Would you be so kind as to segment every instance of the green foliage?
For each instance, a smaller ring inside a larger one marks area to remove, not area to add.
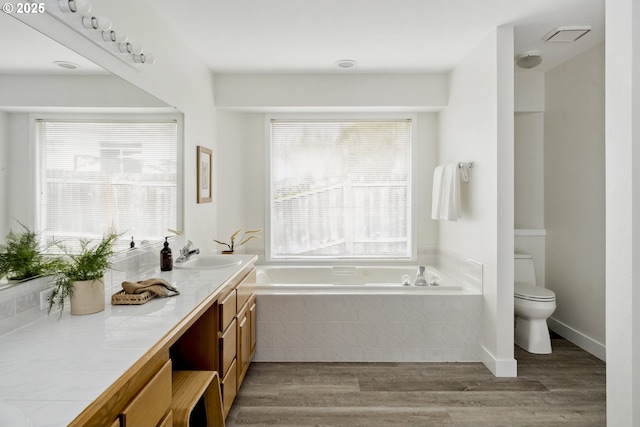
[[[22,281],[42,276],[54,274],[59,268],[62,262],[57,258],[48,258],[39,249],[39,235],[20,222],[23,229],[21,232],[15,232],[11,230],[6,237],[6,243],[0,246],[0,278],[6,275],[8,279],[13,280]]]
[[[77,281],[95,280],[103,277],[105,272],[110,267],[110,257],[115,254],[113,247],[114,244],[121,235],[111,229],[105,234],[100,242],[94,246],[90,246],[91,240],[80,240],[80,253],[72,253],[62,244],[57,245],[67,256],[63,262],[56,275],[56,280],[53,291],[48,300],[49,304],[48,313],[56,303],[61,311],[64,309],[64,298],[73,296],[74,284]]]

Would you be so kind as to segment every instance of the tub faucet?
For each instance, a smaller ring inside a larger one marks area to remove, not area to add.
[[[414,283],[415,286],[427,286],[427,282],[424,274],[425,274],[426,267],[424,266],[419,266],[417,275],[416,276]]]
[[[180,255],[176,261],[177,263],[181,263],[187,261],[192,255],[201,253],[199,249],[191,249],[191,248],[193,244],[191,241],[187,241],[187,242],[184,247],[180,250]]]
[[[433,273],[430,277],[428,283],[429,286],[439,286],[440,284],[440,276],[437,274]]]

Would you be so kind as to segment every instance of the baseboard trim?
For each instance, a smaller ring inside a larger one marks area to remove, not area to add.
[[[547,321],[549,329],[586,351],[601,360],[606,362],[606,346],[603,344],[589,337],[567,325],[551,317]]]
[[[481,347],[480,357],[483,364],[497,377],[517,377],[517,361],[514,359],[497,359],[486,347],[482,346]]]

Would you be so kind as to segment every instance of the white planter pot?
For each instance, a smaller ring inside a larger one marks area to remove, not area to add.
[[[82,315],[96,313],[104,310],[105,306],[105,299],[104,278],[85,281],[78,281],[74,282],[74,288],[73,295],[70,299],[70,310],[72,315]]]

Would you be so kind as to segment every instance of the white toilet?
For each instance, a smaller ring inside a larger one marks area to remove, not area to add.
[[[556,310],[556,300],[554,292],[541,286],[536,286],[534,266],[532,256],[525,254],[514,254],[514,290],[515,332],[515,344],[531,353],[542,354],[552,353],[550,338],[546,319]]]

